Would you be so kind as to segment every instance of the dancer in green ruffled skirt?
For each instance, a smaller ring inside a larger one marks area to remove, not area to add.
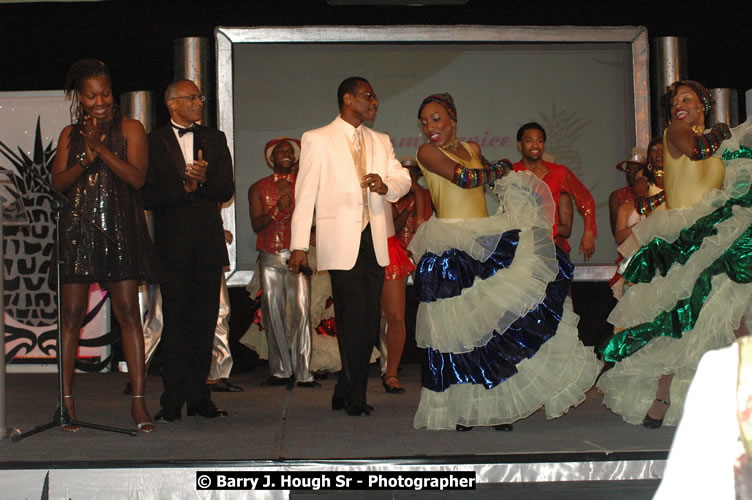
[[[652,428],[677,424],[682,412],[684,399],[700,358],[705,352],[731,344],[740,332],[746,332],[744,317],[752,318],[748,311],[752,297],[752,156],[752,134],[749,120],[732,131],[722,122],[706,130],[706,117],[713,103],[712,97],[700,83],[684,80],[673,84],[663,99],[664,110],[670,123],[664,134],[664,177],[667,211],[656,213],[633,227],[633,237],[619,249],[628,255],[621,267],[622,276],[631,285],[608,319],[615,327],[615,334],[601,349],[604,360],[616,363],[613,368],[602,375],[597,385],[604,394],[604,403],[628,422]]]

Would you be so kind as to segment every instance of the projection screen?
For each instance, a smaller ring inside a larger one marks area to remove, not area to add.
[[[300,137],[304,131],[329,123],[338,113],[336,94],[338,84],[349,75],[368,78],[379,98],[380,107],[372,128],[390,134],[397,157],[413,156],[422,141],[416,110],[424,96],[437,92],[451,92],[458,108],[458,137],[478,142],[487,158],[519,160],[515,137],[519,125],[537,120],[547,131],[546,151],[558,163],[568,166],[589,189],[596,199],[599,233],[594,258],[585,266],[577,252],[583,227],[581,216],[576,213],[570,242],[578,279],[606,279],[612,274],[617,251],[608,225],[608,193],[625,185],[625,177],[614,165],[630,156],[633,146],[645,148],[650,139],[647,30],[643,27],[561,27],[427,26],[353,27],[334,26],[286,28],[216,28],[218,127],[226,133],[234,159],[236,196],[223,210],[224,226],[234,234],[228,285],[243,286],[251,279],[256,260],[255,235],[251,228],[247,193],[251,184],[272,172],[264,160],[264,144],[278,136]]]

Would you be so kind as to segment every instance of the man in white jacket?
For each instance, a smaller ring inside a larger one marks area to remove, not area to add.
[[[332,410],[344,409],[350,416],[369,415],[373,408],[367,404],[366,395],[369,358],[378,334],[381,294],[384,277],[384,267],[389,263],[385,217],[392,217],[385,201],[395,202],[408,192],[411,183],[408,171],[396,159],[389,137],[364,126],[362,122],[372,122],[378,109],[378,100],[369,82],[361,77],[349,77],[340,84],[337,95],[341,113],[329,125],[303,133],[299,173],[295,190],[295,208],[292,219],[290,269],[295,272],[308,265],[305,252],[308,248],[314,209],[316,214],[318,270],[329,270],[332,284],[338,340],[342,361],[342,367],[332,399]]]

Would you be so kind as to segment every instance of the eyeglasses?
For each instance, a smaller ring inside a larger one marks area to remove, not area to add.
[[[193,94],[194,95],[181,96],[177,96],[170,98],[173,99],[188,99],[192,102],[199,100],[202,102],[206,102],[206,96]]]
[[[368,100],[377,100],[377,96],[374,94],[370,92],[358,92],[354,95],[364,97]]]

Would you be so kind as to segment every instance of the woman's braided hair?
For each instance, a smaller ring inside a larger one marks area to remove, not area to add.
[[[83,82],[89,78],[102,76],[106,78],[111,82],[111,77],[109,69],[102,61],[94,59],[81,59],[72,65],[67,74],[64,88],[65,94],[67,99],[71,100],[70,112],[72,123],[80,123],[83,118],[83,110],[78,95],[83,85]]]

